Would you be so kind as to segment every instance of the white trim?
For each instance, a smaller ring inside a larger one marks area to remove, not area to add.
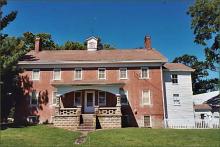
[[[106,68],[98,68],[98,77],[99,80],[106,80],[106,72]],[[99,72],[101,72],[99,70],[102,70],[104,69],[105,70],[104,73],[104,78],[100,78],[99,76]]]
[[[104,91],[98,91],[98,106],[106,106],[106,92]],[[104,95],[105,101],[105,103],[100,105],[99,100],[100,96],[100,92],[104,92],[105,97]]]
[[[74,71],[74,80],[82,80],[83,72],[82,68],[75,68]],[[76,78],[76,70],[80,70],[81,72],[81,77],[80,78]]]
[[[164,116],[164,120],[163,118],[164,124],[164,128],[166,123],[165,121],[166,117],[166,114],[168,118],[167,110],[166,112],[167,105],[165,106],[165,96],[164,85],[164,81],[165,83],[163,76],[163,71],[162,66],[160,66],[161,76],[161,83],[162,95],[163,109],[164,114],[163,112]],[[166,103],[167,104],[167,101]]]
[[[81,106],[82,104],[82,91],[74,91],[74,106]],[[76,93],[80,93],[80,105],[76,105],[76,100],[75,102],[76,97]]]
[[[142,90],[142,105],[151,105],[151,91],[149,90]],[[143,95],[144,97],[144,92],[148,92],[149,98],[149,103],[144,103],[143,100],[144,102],[143,98],[144,99]]]
[[[95,102],[95,91],[87,90],[89,91],[85,91],[85,95],[84,108],[84,112],[94,112]],[[90,111],[86,111],[87,105],[87,93],[93,93],[93,108],[92,109],[94,110]]]
[[[53,71],[53,80],[56,81],[57,80],[61,80],[62,73],[61,72],[61,68],[54,68]],[[55,70],[59,70],[59,78],[55,79]]]
[[[149,79],[149,68],[147,67],[141,67],[141,74],[140,79]],[[144,74],[142,74],[143,70],[142,72],[143,69],[147,69],[147,77],[143,77],[142,75]]]
[[[32,69],[32,79],[34,81],[39,81],[40,79],[40,69],[36,68],[38,69]],[[34,71],[38,71],[38,75],[39,74],[37,79],[35,79],[33,78],[34,76],[33,77]]]
[[[171,75],[171,77],[171,83],[175,85],[178,85],[179,81],[178,79],[178,75],[179,74],[173,73],[171,73],[170,77]],[[172,80],[175,79],[177,80],[177,83],[173,83],[173,81]],[[176,75],[177,77],[175,78],[172,77],[174,75]]]
[[[119,79],[121,80],[128,79],[128,72],[127,68],[119,68]],[[126,71],[126,77],[125,78],[121,78],[121,70],[122,70],[125,69]]]
[[[47,64],[31,63],[28,62],[24,64],[18,64],[19,67],[24,68],[56,68],[75,68],[79,67],[86,68],[91,68],[104,67],[102,68],[111,67],[119,67],[117,68],[124,67],[141,67],[145,66],[150,67],[160,66],[165,62],[143,62],[137,63],[133,62],[129,63],[106,63],[102,62],[98,63],[90,63],[92,64],[86,63],[80,63],[72,64],[74,63],[64,64],[58,63],[54,64],[54,62],[46,63]]]
[[[143,127],[152,127],[152,119],[151,115],[143,115]],[[145,126],[144,121],[144,116],[149,116],[150,118],[150,126]]]

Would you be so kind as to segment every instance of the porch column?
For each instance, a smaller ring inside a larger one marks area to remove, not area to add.
[[[56,102],[55,111],[55,115],[59,115],[60,107],[60,95],[58,93],[56,96]]]
[[[116,94],[117,102],[116,106],[117,108],[117,114],[121,114],[121,95],[120,94]]]

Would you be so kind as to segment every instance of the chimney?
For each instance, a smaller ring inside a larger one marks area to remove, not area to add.
[[[41,51],[41,42],[39,41],[41,41],[40,37],[36,37],[35,40],[35,52],[37,53]]]
[[[145,49],[149,50],[152,49],[151,46],[151,37],[149,36],[145,36],[144,42],[145,46]]]

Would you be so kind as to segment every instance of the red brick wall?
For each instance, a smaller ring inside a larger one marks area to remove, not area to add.
[[[158,124],[162,124],[163,116],[163,102],[162,98],[161,79],[161,72],[160,67],[151,67],[149,70],[149,79],[144,80],[139,78],[141,72],[140,68],[128,68],[128,79],[124,80],[119,80],[119,68],[106,68],[106,81],[111,82],[124,82],[125,84],[124,89],[128,91],[128,96],[130,105],[121,107],[123,114],[129,114],[130,120],[130,126],[137,126],[143,119],[143,115],[151,115],[153,124],[153,126],[158,127]],[[40,117],[41,122],[48,120],[50,121],[51,117],[54,112],[54,106],[51,106],[50,103],[52,100],[52,93],[55,89],[51,84],[53,77],[53,69],[41,69],[40,74],[40,81],[33,81],[33,89],[36,89],[38,91],[43,91],[47,90],[48,94],[49,102],[42,105],[42,109],[37,112]],[[83,68],[83,81],[98,81],[98,68]],[[62,69],[62,75],[61,82],[73,82],[74,76],[73,69]],[[147,106],[142,106],[141,103],[142,94],[142,90],[150,90],[151,94],[151,105]],[[73,101],[73,97],[67,94],[68,100],[64,102],[67,107],[71,107]],[[107,94],[108,105],[111,106],[116,103],[116,99],[112,101],[110,94]],[[28,69],[21,75],[27,75],[31,78],[32,70]],[[160,123],[155,123],[156,120]],[[96,96],[97,98],[97,91]],[[96,102],[97,105],[97,99]]]

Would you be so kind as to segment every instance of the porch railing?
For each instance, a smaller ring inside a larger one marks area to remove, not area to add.
[[[82,114],[81,113],[81,108],[60,108],[57,115],[62,116],[74,116]]]
[[[95,113],[99,115],[121,115],[121,111],[120,107],[102,107],[98,108],[100,107],[95,107]]]

